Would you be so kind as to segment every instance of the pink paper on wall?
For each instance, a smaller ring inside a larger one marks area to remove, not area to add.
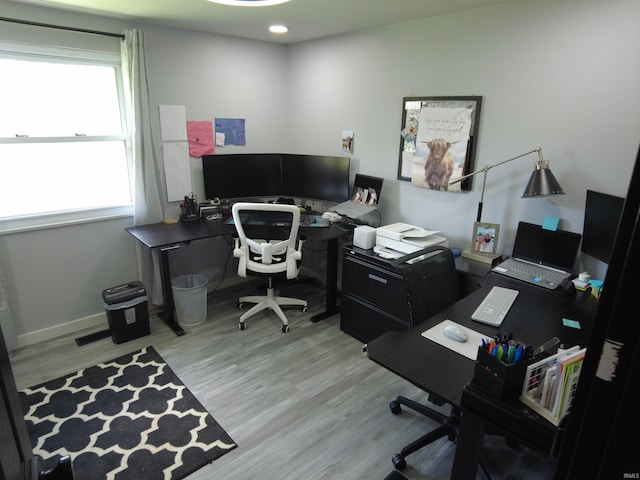
[[[189,148],[189,153],[191,157],[200,157],[203,155],[210,155],[214,153],[213,125],[212,121],[187,121],[187,129]]]

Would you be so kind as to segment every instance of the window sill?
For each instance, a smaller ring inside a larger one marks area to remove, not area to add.
[[[59,212],[48,214],[8,218],[0,218],[0,235],[7,234],[66,226],[70,225],[100,221],[133,216],[133,205],[121,206],[86,210]]]

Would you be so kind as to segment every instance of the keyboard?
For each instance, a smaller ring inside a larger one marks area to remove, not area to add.
[[[500,327],[503,321],[520,291],[502,287],[494,286],[490,292],[485,297],[472,315],[470,319],[496,327]]]

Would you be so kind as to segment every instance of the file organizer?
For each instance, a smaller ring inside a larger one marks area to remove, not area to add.
[[[531,364],[527,368],[520,398],[521,402],[528,406],[552,423],[557,426],[562,418],[569,410],[578,381],[586,350],[576,346]]]

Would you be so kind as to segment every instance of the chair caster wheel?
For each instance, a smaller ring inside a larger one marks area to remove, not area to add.
[[[308,307],[306,306],[305,305],[302,309],[302,312],[305,313],[308,311]]]
[[[281,326],[282,333],[287,333],[291,330],[290,329],[289,325],[282,325],[282,328]]]
[[[239,325],[239,330],[246,330],[246,323],[244,322],[240,322]]]
[[[395,454],[392,458],[392,462],[395,469],[401,471],[405,469],[406,467],[406,462],[405,458],[401,455],[399,454]]]
[[[238,309],[242,309],[244,304],[242,302],[238,302],[237,307]]]
[[[402,410],[401,407],[400,403],[395,400],[394,400],[389,403],[389,407],[391,411],[394,415],[400,414]]]

